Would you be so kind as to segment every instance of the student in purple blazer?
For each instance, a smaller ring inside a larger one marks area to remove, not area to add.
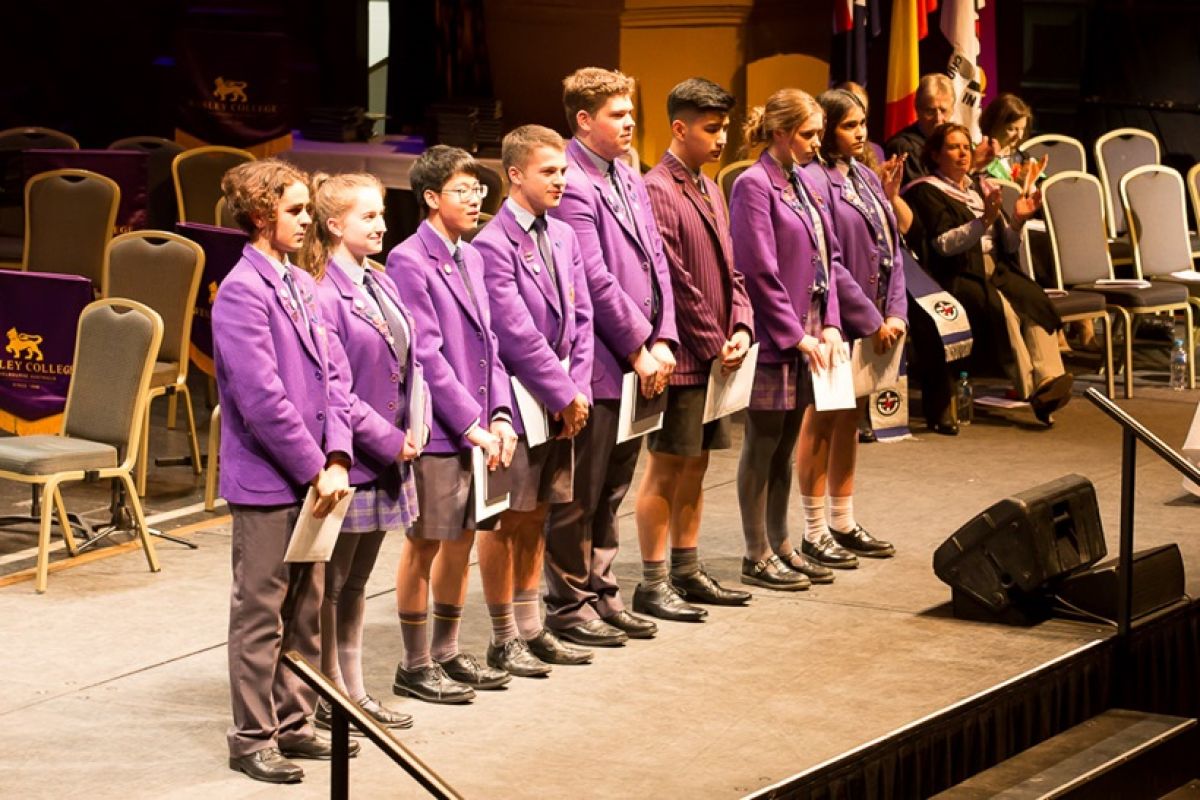
[[[420,515],[402,545],[397,577],[397,601],[405,654],[395,674],[394,692],[435,703],[464,703],[474,698],[474,689],[497,689],[512,680],[506,672],[483,665],[472,655],[459,651],[458,632],[467,590],[468,563],[476,530],[493,528],[497,519],[476,520],[472,492],[472,449],[483,448],[490,468],[508,467],[518,440],[511,424],[511,391],[491,325],[490,309],[481,256],[462,236],[476,227],[481,200],[486,194],[475,159],[459,148],[436,144],[418,158],[409,174],[413,192],[427,215],[415,233],[391,251],[387,260],[387,272],[412,312],[419,332],[416,354],[434,402],[430,439],[415,467]],[[432,643],[427,633],[429,592],[434,596]]]
[[[316,490],[315,514],[323,517],[346,494],[352,447],[348,399],[341,374],[347,367],[331,349],[311,278],[287,261],[300,247],[309,223],[307,175],[289,164],[269,158],[241,165],[226,173],[221,186],[236,221],[250,238],[242,257],[222,283],[212,310],[217,385],[222,409],[221,490],[232,512],[232,573],[228,655],[234,724],[228,735],[231,768],[257,780],[281,784],[301,781],[305,773],[288,758],[330,759],[333,745],[316,734],[308,720],[315,697],[280,661],[281,652],[295,650],[314,663],[319,655],[319,622],[324,565],[286,564],[283,559],[308,486]]]
[[[804,169],[811,174],[830,213],[849,277],[847,288],[855,286],[874,304],[883,321],[869,338],[862,338],[855,346],[870,347],[880,354],[901,346],[907,327],[907,300],[900,239],[912,223],[912,212],[898,194],[903,174],[903,157],[894,157],[880,166],[887,185],[859,161],[866,149],[865,106],[855,93],[836,88],[817,97],[827,121],[821,147],[825,163],[812,162]],[[860,408],[819,413],[813,417],[817,446],[802,466],[801,482],[805,490],[806,540],[819,542],[829,534],[838,545],[860,557],[885,558],[894,554],[894,546],[873,536],[857,523],[853,510],[854,479]],[[825,518],[825,494],[829,496],[829,523]],[[846,330],[848,336],[867,332]]]
[[[565,143],[559,134],[542,126],[526,125],[509,132],[503,140],[502,159],[511,192],[495,217],[472,242],[483,256],[492,312],[492,328],[499,340],[501,358],[507,371],[555,421],[557,436],[530,448],[521,412],[513,418],[519,438],[511,468],[510,508],[501,515],[499,529],[479,538],[479,561],[493,628],[487,663],[517,676],[540,676],[549,673],[551,664],[582,664],[591,661],[591,651],[563,642],[541,623],[538,591],[543,562],[545,521],[550,504],[570,501],[573,495],[573,438],[586,426],[590,409],[593,350],[592,309],[578,244],[570,226],[545,214],[560,203],[566,182]]]
[[[840,293],[838,283],[847,280],[831,219],[812,182],[800,167],[815,158],[823,125],[822,112],[811,96],[797,89],[781,89],[749,114],[743,137],[748,146],[767,145],[757,161],[734,184],[730,202],[731,226],[735,261],[745,276],[761,347],[738,474],[738,493],[747,552],[742,565],[743,583],[779,590],[803,590],[813,582],[832,582],[831,571],[793,544],[786,528],[793,455],[803,425],[811,416],[811,369],[822,367],[842,349],[841,327],[847,323],[869,324],[879,314],[861,297]],[[799,459],[808,451],[802,446]]]
[[[382,183],[367,174],[317,175],[312,180],[313,218],[300,260],[317,281],[318,298],[332,348],[343,352],[348,365],[355,462],[349,477],[355,492],[330,561],[326,565],[324,601],[321,610],[322,669],[326,676],[384,728],[411,728],[412,716],[388,709],[367,692],[363,678],[362,659],[365,588],[387,531],[409,528],[418,514],[412,460],[418,456],[426,434],[426,419],[414,420],[409,411],[429,408],[412,346],[416,338],[415,324],[391,280],[367,259],[382,250],[385,226]],[[330,729],[333,708],[322,700],[313,716],[315,726]],[[419,403],[413,398],[416,391],[423,392]]]
[[[629,613],[622,602],[612,565],[619,548],[616,512],[632,481],[641,445],[638,440],[615,444],[622,376],[631,368],[637,373],[642,393],[648,397],[663,393],[675,364],[676,333],[670,275],[646,190],[638,173],[621,160],[630,150],[634,125],[632,96],[634,80],[618,72],[589,67],[578,70],[564,80],[564,107],[573,138],[567,146],[568,181],[563,200],[550,215],[570,224],[578,240],[592,303],[595,340],[592,386],[594,405],[589,423],[576,438],[574,499],[551,507],[547,538],[547,625],[562,637],[583,645],[622,646],[628,638],[652,638],[658,629],[652,622]]]
[[[733,96],[712,81],[691,77],[674,87],[666,100],[672,138],[665,156],[644,178],[670,270],[680,342],[675,370],[671,376],[663,428],[648,435],[648,462],[638,494],[637,518],[645,578],[634,594],[634,610],[682,621],[702,621],[708,612],[689,603],[661,600],[668,592],[688,601],[721,605],[744,605],[751,600],[750,592],[722,588],[701,566],[697,553],[703,500],[702,483],[711,450],[730,448],[730,419],[725,417],[704,425],[703,415],[710,372],[717,359],[726,371],[740,368],[753,339],[752,314],[741,273],[735,269],[727,209],[718,186],[700,170],[720,159],[726,139]],[[668,537],[672,548],[669,577],[665,560]],[[658,602],[646,603],[648,597],[658,595]]]

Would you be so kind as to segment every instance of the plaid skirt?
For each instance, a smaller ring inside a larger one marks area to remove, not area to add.
[[[408,530],[419,516],[417,493],[414,472],[411,462],[400,462],[392,465],[373,482],[356,486],[355,491],[341,529],[343,533],[362,533],[403,529]]]
[[[803,407],[812,401],[812,383],[811,372],[805,360],[802,356],[799,360],[773,364],[757,363],[749,406],[749,410],[762,411],[785,411]]]

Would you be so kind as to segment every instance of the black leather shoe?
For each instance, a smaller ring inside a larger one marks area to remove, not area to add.
[[[853,569],[858,567],[858,559],[854,554],[838,545],[829,534],[822,538],[818,544],[814,544],[805,539],[802,543],[802,553],[819,564],[836,569]]]
[[[378,701],[368,695],[359,705],[362,710],[378,724],[382,727],[390,729],[407,729],[412,727],[413,719],[411,715],[394,711],[384,706]],[[321,730],[329,731],[332,727],[332,708],[326,701],[320,700],[316,708],[312,720],[314,727]],[[356,726],[350,725],[349,730],[351,735],[363,735]]]
[[[563,642],[554,632],[545,627],[541,632],[531,639],[525,640],[530,650],[538,659],[547,664],[568,665],[584,665],[590,663],[594,657],[592,651]]]
[[[876,443],[877,437],[873,429],[869,428],[859,428],[857,438],[860,444]]]
[[[315,734],[309,738],[287,745],[280,745],[280,753],[287,758],[299,758],[317,760],[331,760],[333,753],[333,744],[330,740]],[[349,757],[356,757],[361,748],[358,742],[351,740],[348,747]]]
[[[783,564],[792,570],[806,576],[814,584],[830,584],[834,582],[834,574],[830,569],[810,559],[797,549],[793,549],[790,555],[778,555]]]
[[[708,614],[706,610],[689,604],[674,590],[668,581],[664,580],[650,585],[640,584],[636,587],[633,600],[633,607],[636,612],[669,621],[690,622],[703,622]]]
[[[448,660],[437,662],[450,678],[478,690],[496,690],[511,682],[511,676],[502,670],[496,669],[480,664],[474,656],[460,652]]]
[[[939,420],[930,424],[929,427],[934,433],[947,436],[957,436],[959,433],[959,427],[956,422]]]
[[[701,566],[696,572],[685,576],[671,575],[670,581],[673,588],[684,600],[715,605],[730,606],[743,606],[749,603],[753,595],[745,591],[724,588],[705,571]]]
[[[256,780],[271,783],[300,783],[305,776],[302,768],[286,759],[277,748],[269,747],[244,756],[229,758],[229,765],[232,770],[240,772]]]
[[[552,670],[550,665],[540,660],[532,653],[524,640],[518,637],[501,644],[490,643],[486,655],[488,665],[517,677],[547,677]]]
[[[630,639],[653,639],[657,632],[657,625],[653,622],[636,616],[623,609],[612,616],[603,618],[604,622],[624,632]]]
[[[582,645],[596,647],[621,647],[628,641],[628,636],[621,630],[599,619],[594,619],[572,626],[555,629],[554,634],[559,638]]]
[[[808,577],[790,569],[774,554],[764,560],[753,562],[746,558],[742,558],[741,579],[742,583],[780,591],[797,591],[809,589],[811,582]]]
[[[877,539],[858,524],[849,532],[841,532],[830,528],[830,532],[835,542],[843,548],[860,556],[872,558],[889,558],[895,555],[895,548],[891,543]]]
[[[426,667],[408,671],[398,664],[392,691],[397,695],[413,697],[427,702],[441,704],[461,704],[468,703],[474,699],[475,693],[472,687],[451,679],[439,665],[435,663]]]

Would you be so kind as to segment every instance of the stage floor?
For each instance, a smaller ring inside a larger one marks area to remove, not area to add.
[[[470,707],[445,708],[392,697],[389,686],[400,646],[391,582],[400,538],[390,536],[369,587],[365,669],[374,695],[415,716],[416,726],[399,737],[465,797],[736,797],[777,782],[1108,635],[1104,626],[1056,621],[1025,629],[958,621],[948,613],[949,590],[931,574],[931,552],[961,523],[997,499],[1072,471],[1084,474],[1097,486],[1110,551],[1115,553],[1120,472],[1120,432],[1096,409],[1078,397],[1052,430],[1037,430],[1028,411],[985,417],[953,440],[919,431],[916,441],[862,447],[857,508],[862,524],[898,545],[898,556],[837,575],[836,584],[791,596],[757,589],[748,609],[711,609],[709,622],[697,625],[661,623],[658,639],[597,652],[593,666],[557,667],[548,680],[514,680],[508,690],[482,694]],[[270,787],[229,771],[224,736],[229,714],[225,658],[230,526],[220,513],[189,534],[198,551],[159,541],[162,574],[150,575],[141,552],[133,551],[51,574],[48,594],[38,597],[28,581],[0,588],[2,794],[15,797],[176,798],[324,797],[329,791],[329,764],[302,762],[309,776],[300,786]],[[1200,584],[1200,543],[1194,535],[1200,502],[1183,492],[1177,476],[1143,449],[1139,450],[1138,548],[1177,540],[1183,551],[1193,596]],[[741,546],[733,452],[715,454],[708,476],[701,554],[715,576],[735,585]],[[1172,445],[1181,444],[1200,393],[1139,388],[1138,399],[1120,402]],[[369,746],[351,765],[351,791],[358,797],[419,797],[422,793],[403,771]],[[195,521],[196,484],[184,469],[153,472],[151,507],[186,509],[170,526]],[[482,656],[489,632],[477,576],[473,575],[462,639],[465,648]],[[626,502],[619,573],[629,597],[639,570],[631,502]],[[4,570],[30,565],[18,553],[29,541],[1,531]],[[0,513],[16,511],[24,493],[6,485],[0,495]],[[156,445],[182,449],[181,438],[156,428]],[[797,499],[794,532],[802,530]]]

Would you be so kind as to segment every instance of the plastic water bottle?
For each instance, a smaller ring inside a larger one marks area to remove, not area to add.
[[[1182,339],[1175,339],[1174,346],[1171,356],[1171,367],[1170,382],[1171,388],[1177,391],[1182,391],[1187,387],[1189,367],[1188,362],[1189,356]]]
[[[956,417],[959,425],[970,425],[973,419],[973,388],[966,371],[962,371],[956,384],[955,400],[956,404]]]

